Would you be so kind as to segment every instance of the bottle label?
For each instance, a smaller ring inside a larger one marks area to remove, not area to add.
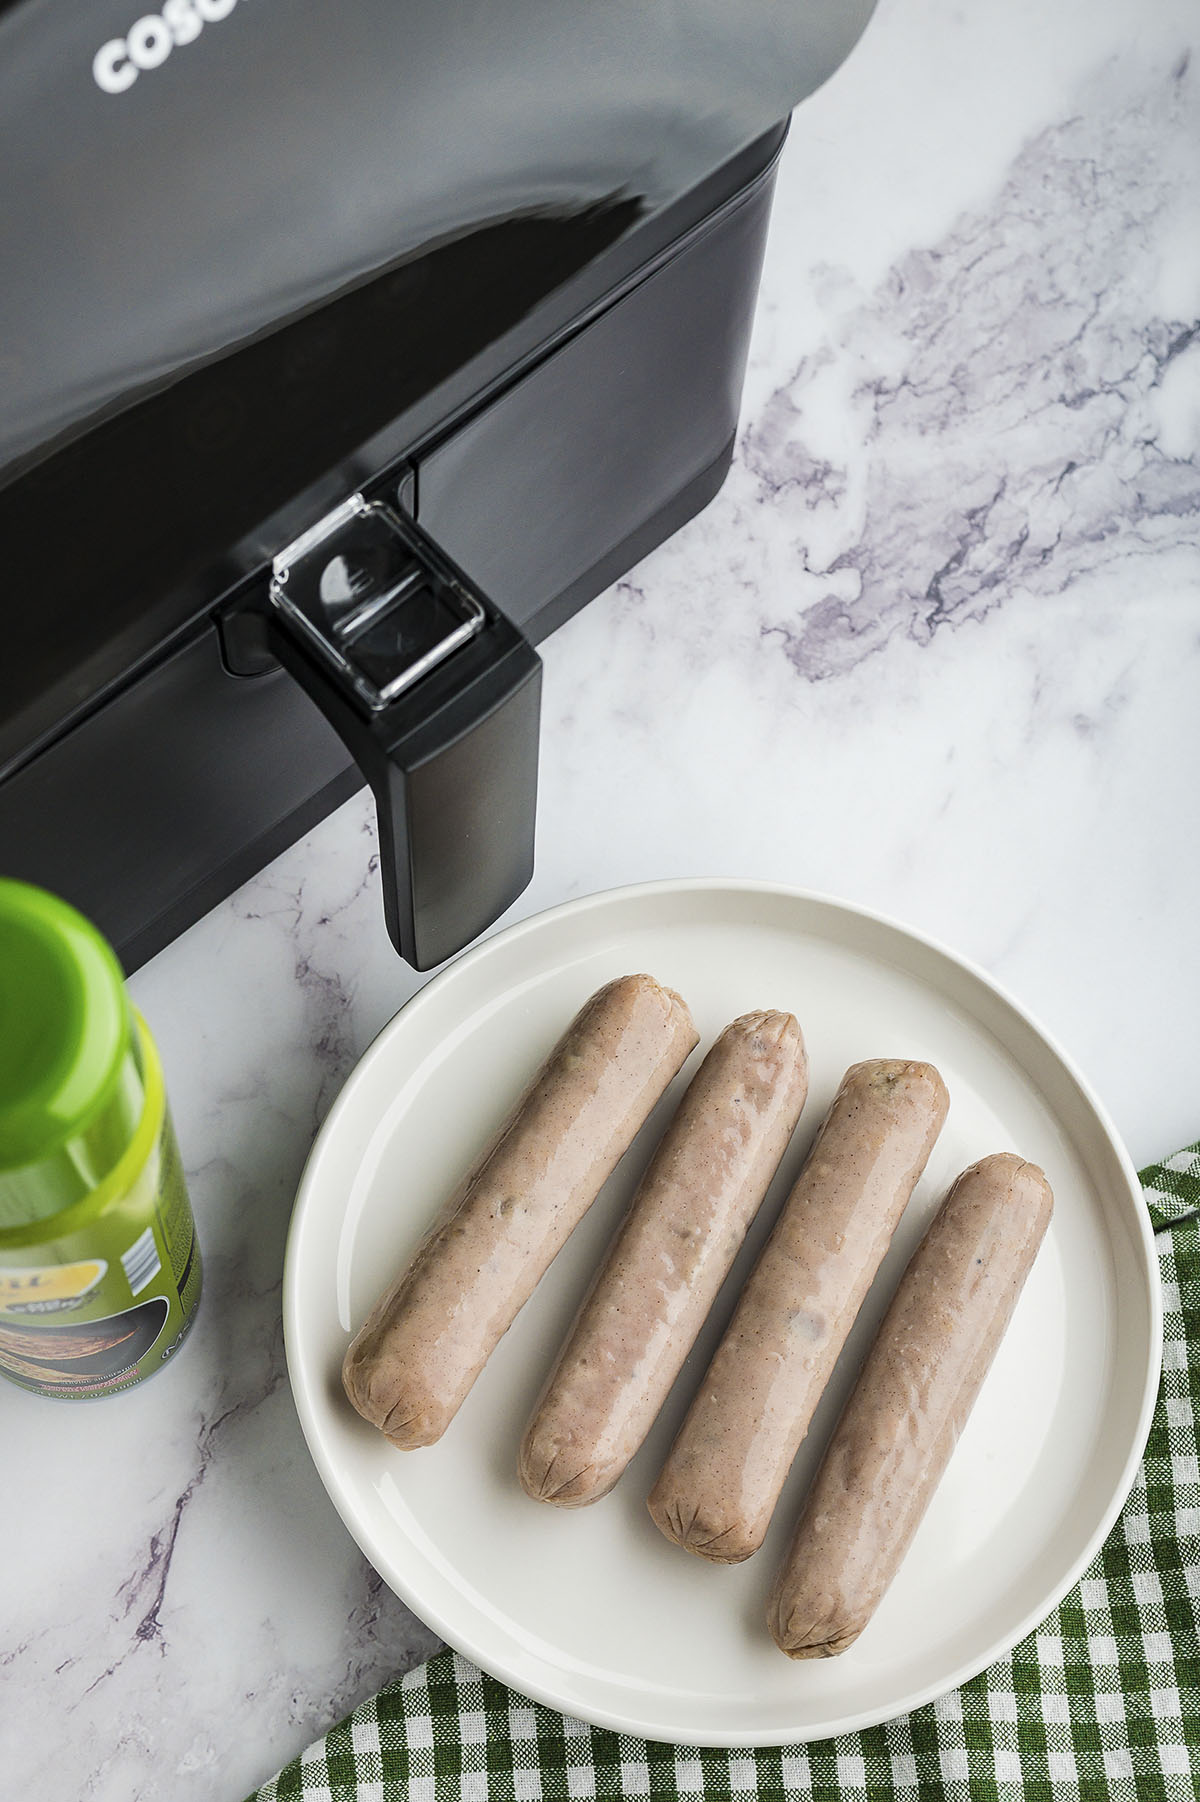
[[[92,1398],[129,1388],[167,1361],[187,1334],[200,1295],[201,1269],[193,1218],[170,1115],[164,1110],[161,1130],[141,1170],[127,1190],[84,1227],[62,1238],[0,1253],[0,1373],[36,1393],[74,1399]]]
[[[107,1266],[103,1260],[89,1260],[65,1265],[35,1266],[28,1268],[0,1266],[0,1312],[31,1315],[68,1312],[80,1306],[84,1298],[104,1276]]]

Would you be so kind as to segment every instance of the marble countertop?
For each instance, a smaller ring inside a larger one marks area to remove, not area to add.
[[[847,66],[797,114],[781,172],[735,465],[724,490],[702,515],[547,642],[537,874],[509,918],[618,883],[685,874],[772,878],[869,905],[940,939],[996,974],[1067,1048],[1100,1092],[1138,1163],[1200,1136],[1200,826],[1196,798],[1200,761],[1200,100],[1192,0],[1068,0],[1049,10],[1027,1],[886,0]],[[376,1686],[431,1651],[435,1639],[380,1582],[347,1536],[309,1461],[288,1390],[280,1320],[282,1257],[295,1184],[314,1134],[358,1055],[421,981],[393,957],[382,924],[371,805],[356,798],[136,975],[132,988],[161,1045],[201,1235],[207,1288],[192,1338],[158,1381],[89,1409],[52,1405],[8,1386],[0,1400],[5,1560],[0,1757],[5,1793],[29,1802],[234,1802]]]

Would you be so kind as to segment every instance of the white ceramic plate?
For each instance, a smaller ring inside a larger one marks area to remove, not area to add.
[[[1154,1403],[1161,1341],[1157,1264],[1136,1175],[1096,1099],[1047,1036],[985,976],[922,938],[863,911],[777,886],[682,880],[601,894],[531,918],[484,943],[438,975],[386,1027],[355,1069],[319,1135],[302,1179],[287,1252],[285,1320],[289,1372],[310,1452],[347,1527],[386,1581],[453,1646],[522,1692],[597,1724],[676,1743],[740,1745],[796,1742],[874,1724],[941,1694],[987,1666],[1042,1618],[1074,1582],[1112,1524],[1136,1472]],[[616,1174],[507,1335],[440,1444],[410,1454],[393,1449],[345,1403],[338,1374],[348,1340],[444,1198],[584,999],[607,978],[644,969],[679,991],[692,1007],[702,1043]],[[949,1119],[837,1370],[761,1552],[741,1567],[710,1567],[667,1543],[652,1525],[643,1501],[747,1268],[849,1063],[883,1055],[934,1060],[952,1095]],[[757,1006],[794,1010],[809,1044],[812,1088],[800,1127],[750,1240],[648,1442],[612,1495],[586,1510],[560,1511],[528,1500],[515,1477],[515,1451],[530,1406],[597,1259],[679,1091],[724,1023]],[[1012,1148],[1046,1168],[1057,1199],[1054,1221],[973,1415],[901,1572],[860,1642],[838,1659],[793,1664],[776,1650],[763,1623],[766,1594],[815,1458],[902,1266],[954,1174],[981,1154]]]

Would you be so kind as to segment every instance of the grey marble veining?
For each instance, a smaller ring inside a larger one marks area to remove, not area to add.
[[[537,874],[510,918],[619,882],[680,874],[734,874],[793,882],[881,908],[982,961],[1046,1020],[1098,1085],[1140,1162],[1200,1133],[1200,975],[1194,947],[1200,844],[1193,826],[1200,753],[1200,119],[1196,19],[1183,0],[960,7],[948,0],[884,0],[859,50],[797,116],[781,173],[735,469],[709,509],[547,642]],[[287,1383],[280,1313],[289,1210],[308,1147],[356,1058],[422,980],[396,961],[383,933],[371,805],[359,796],[139,973],[133,989],[160,1042],[203,1245],[206,1291],[193,1335],[160,1379],[90,1409],[45,1403],[6,1386],[0,1397],[6,1604],[0,1640],[0,1787],[27,1802],[235,1801],[356,1702],[432,1648],[433,1636],[378,1580],[341,1525],[305,1449]]]
[[[834,676],[903,633],[923,644],[937,631],[983,617],[1017,592],[1051,602],[1090,574],[1173,550],[1195,552],[1200,514],[1200,472],[1192,445],[1162,427],[1159,399],[1177,381],[1195,390],[1200,316],[1165,313],[1147,282],[1164,230],[1200,178],[1200,86],[1186,51],[1169,71],[1134,89],[1119,65],[1090,80],[1069,117],[1044,127],[1012,163],[990,208],[966,211],[940,240],[908,251],[871,296],[837,295],[837,273],[828,272],[836,315],[832,335],[783,382],[743,439],[743,465],[768,505],[787,507],[802,537],[788,610],[765,627],[806,681]]]

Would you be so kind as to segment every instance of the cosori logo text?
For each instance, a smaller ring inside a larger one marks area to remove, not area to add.
[[[116,94],[128,90],[141,72],[159,68],[174,48],[194,42],[205,26],[228,18],[239,0],[165,0],[161,13],[146,14],[134,23],[125,37],[111,39],[101,46],[93,60],[92,71],[95,82],[105,93]]]

